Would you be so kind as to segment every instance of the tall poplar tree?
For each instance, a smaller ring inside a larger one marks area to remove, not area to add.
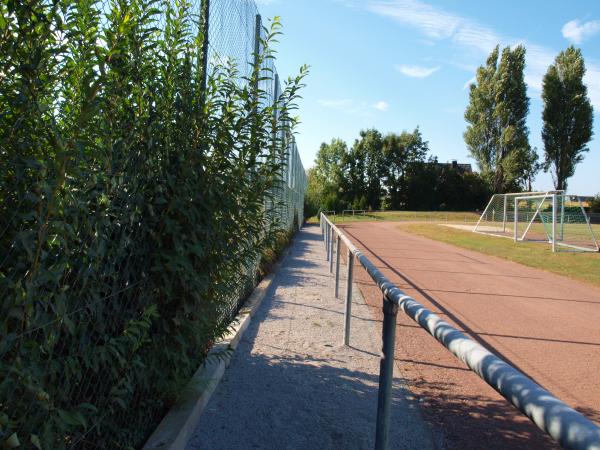
[[[508,47],[504,48],[499,62],[499,47],[494,48],[485,64],[477,69],[476,82],[470,86],[470,102],[465,112],[465,119],[469,124],[464,134],[464,138],[471,155],[476,161],[484,177],[488,180],[494,191],[499,193],[516,189],[524,185],[535,170],[537,155],[528,142],[528,129],[526,125],[526,119],[529,109],[529,100],[526,93],[526,86],[523,73],[525,65],[525,48],[520,45],[512,49]]]
[[[552,170],[556,190],[567,190],[567,180],[574,174],[576,165],[583,160],[584,154],[590,149],[586,146],[592,136],[593,110],[590,100],[587,95],[587,88],[583,82],[583,77],[586,71],[584,61],[580,50],[571,46],[557,56],[554,63],[549,68],[543,80],[542,100],[544,104],[542,137],[545,148],[545,158],[544,167],[545,171]]]

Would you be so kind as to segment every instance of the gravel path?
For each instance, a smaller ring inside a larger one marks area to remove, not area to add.
[[[374,445],[379,359],[380,322],[373,319],[360,294],[354,296],[351,347],[343,347],[343,301],[333,297],[333,277],[329,274],[318,226],[309,226],[300,231],[293,242],[291,251],[283,262],[266,297],[241,341],[220,384],[208,404],[187,449],[249,449],[254,448],[275,449],[371,449]],[[418,405],[399,379],[395,379],[394,385],[391,448],[440,448],[442,440],[422,420]],[[339,290],[344,293],[345,277]]]

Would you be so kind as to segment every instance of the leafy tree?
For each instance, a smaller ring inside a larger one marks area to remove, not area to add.
[[[470,86],[470,102],[465,112],[465,118],[469,124],[464,136],[470,152],[483,174],[489,181],[495,192],[504,192],[522,187],[530,177],[535,174],[535,163],[537,156],[529,145],[526,118],[529,108],[529,100],[527,96],[523,72],[525,65],[525,48],[520,45],[513,49],[509,47],[504,48],[498,64],[499,48],[495,48],[487,59],[486,64],[478,69],[475,83]]]
[[[409,210],[434,210],[438,209],[438,191],[437,186],[439,179],[438,163],[436,157],[431,157],[426,161],[414,163],[408,167],[406,176],[407,180],[404,209]]]
[[[357,202],[364,194],[366,189],[365,176],[366,155],[362,147],[354,145],[346,155],[344,159],[345,176],[342,182],[340,190],[346,204],[355,209],[362,209]]]
[[[204,34],[197,22],[197,8],[188,2],[67,0],[0,3],[0,281],[0,447],[47,448],[139,448],[203,360],[210,345],[227,332],[230,316],[255,282],[257,260],[272,246],[274,236],[264,228],[273,220],[264,202],[280,185],[285,140],[281,136],[293,133],[293,112],[305,69],[287,82],[273,105],[263,63],[273,58],[271,46],[281,28],[277,19],[264,34],[262,49],[244,82],[233,60],[214,67],[207,81],[200,63]]]
[[[463,135],[471,155],[475,160],[484,177],[492,177],[495,170],[498,136],[498,127],[494,117],[495,103],[495,76],[497,71],[498,47],[496,47],[489,56],[485,65],[478,67],[476,75],[476,82],[470,86],[470,101],[465,112],[465,118],[469,125]]]
[[[549,68],[543,80],[542,100],[544,101],[542,138],[545,146],[545,157],[544,170],[548,171],[552,167],[555,189],[566,190],[567,186],[567,180],[574,174],[576,165],[582,161],[585,153],[590,149],[586,146],[592,137],[593,109],[587,94],[587,88],[582,81],[586,70],[583,57],[580,50],[571,46],[557,56],[554,63]]]
[[[356,155],[361,163],[356,169],[363,168],[364,191],[355,191],[354,199],[366,196],[367,207],[371,209],[379,209],[381,204],[382,187],[381,183],[381,179],[383,167],[383,139],[381,133],[375,129],[365,130],[360,132],[360,139],[355,141],[352,151],[352,156]],[[360,175],[357,170],[355,174],[356,178]]]
[[[312,211],[315,215],[320,209],[329,210],[339,210],[341,205],[340,189],[344,176],[343,172],[348,150],[345,142],[339,139],[332,139],[331,144],[322,143],[315,160],[315,166],[308,171],[308,183],[306,197],[307,214]]]
[[[440,164],[434,156],[426,159],[429,148],[418,127],[411,132],[390,133],[385,136],[375,129],[363,130],[350,150],[342,140],[333,139],[330,144],[321,144],[314,167],[307,172],[308,184],[305,208],[308,215],[316,214],[319,210],[366,209],[384,209],[433,210],[472,210],[481,208],[489,198],[490,191],[487,181],[477,173],[466,173],[448,164]]]
[[[338,187],[343,176],[343,170],[344,158],[348,151],[347,145],[343,140],[333,138],[330,144],[322,143],[315,159],[315,175],[320,182],[335,189]]]
[[[407,173],[407,192],[405,210],[443,210],[466,211],[477,210],[483,207],[489,199],[490,192],[487,181],[478,173],[464,173],[447,164],[439,164],[436,157],[431,157],[426,161],[419,161],[409,166]]]
[[[448,165],[438,166],[438,173],[436,186],[437,196],[436,209],[445,210],[458,211],[477,210],[483,207],[489,199],[490,194],[487,184],[483,178],[477,173],[462,173]]]
[[[384,184],[387,191],[387,198],[386,207],[390,209],[400,209],[406,201],[406,194],[407,172],[410,166],[415,163],[424,161],[426,155],[428,151],[428,142],[423,140],[421,133],[418,127],[411,133],[404,131],[399,135],[392,133],[385,136],[383,140],[384,176]]]
[[[600,213],[600,194],[599,192],[591,201],[589,207],[590,212],[593,213]]]
[[[343,185],[346,179],[344,171],[346,170],[348,148],[346,143],[340,139],[333,138],[329,144],[322,143],[316,157],[314,167],[308,170],[307,175],[308,182],[307,191],[305,197],[305,206],[307,215],[314,215],[320,210],[337,210],[342,209],[346,206],[343,202]]]
[[[322,207],[322,190],[317,178],[315,168],[311,167],[306,171],[307,179],[307,186],[304,198],[304,211],[305,217],[311,217],[317,215]]]

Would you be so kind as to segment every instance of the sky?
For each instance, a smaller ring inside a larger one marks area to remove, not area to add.
[[[600,191],[600,0],[505,0],[501,1],[445,0],[256,0],[264,22],[270,17],[281,16],[284,34],[277,45],[277,68],[281,78],[297,74],[301,64],[309,64],[310,70],[299,106],[300,123],[296,138],[304,166],[311,167],[321,143],[339,137],[352,146],[361,129],[374,128],[384,132],[412,131],[417,125],[429,143],[430,153],[443,163],[454,159],[475,165],[462,138],[467,125],[464,118],[470,84],[478,66],[482,65],[495,45],[525,45],[527,51],[525,75],[531,104],[528,122],[531,143],[543,160],[541,87],[544,74],[558,53],[572,44],[581,49],[585,59],[587,71],[585,82],[595,111],[594,138],[588,145],[589,151],[569,182],[569,193],[592,196]],[[533,183],[534,190],[553,189],[551,174],[541,172]]]

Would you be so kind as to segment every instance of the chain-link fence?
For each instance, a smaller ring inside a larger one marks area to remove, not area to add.
[[[259,54],[264,53],[268,30],[254,0],[204,0],[204,2],[196,1],[194,7],[208,16],[206,42],[208,50],[207,61],[207,75],[222,67],[235,66],[237,75],[237,83],[243,86],[251,83],[253,66],[258,62]],[[294,137],[285,123],[279,123],[274,132],[278,135],[274,137],[281,151],[278,159],[281,169],[278,175],[280,179],[270,190],[265,200],[268,220],[264,232],[281,229],[291,231],[296,230],[304,221],[304,195],[307,184],[306,175]],[[275,58],[270,54],[260,60],[261,71],[256,88],[262,94],[258,96],[261,107],[274,106],[282,94],[281,82],[274,63]],[[253,285],[260,260],[257,258],[246,263],[246,290]],[[232,319],[239,307],[244,295],[234,295],[225,314],[228,320]],[[274,112],[276,122],[285,121],[275,106]]]
[[[204,358],[212,342],[224,333],[240,302],[255,285],[258,264],[269,235],[302,224],[306,177],[286,114],[274,108],[277,125],[268,127],[277,143],[276,165],[268,151],[257,152],[277,179],[272,183],[243,153],[251,144],[228,151],[240,134],[249,144],[258,140],[230,130],[235,122],[252,131],[255,115],[237,112],[247,89],[260,91],[260,108],[272,108],[285,91],[276,72],[273,58],[261,58],[267,35],[253,0],[218,0],[187,2],[33,0],[0,4],[0,192],[0,448],[128,448],[141,446]],[[227,113],[227,67],[236,65],[234,114],[225,125],[219,124],[219,113],[210,112],[208,120],[198,106],[207,92],[221,89],[214,104]],[[261,77],[250,87],[255,61],[261,61]],[[196,69],[203,64],[199,49],[208,44],[206,71]],[[208,6],[208,35],[199,31]]]
[[[266,31],[265,24],[253,0],[207,0],[209,4],[208,15],[208,73],[215,67],[233,64],[238,68],[238,83],[248,83],[257,52],[262,52]],[[281,186],[272,192],[273,198],[270,202],[273,218],[288,229],[303,222],[304,194],[307,183],[306,174],[293,136],[287,133],[284,125],[279,131],[278,140],[284,143],[285,149],[281,156],[281,162],[283,166]],[[281,82],[272,57],[267,57],[262,62],[262,71],[258,89],[265,94],[261,99],[263,106],[273,105],[282,93]],[[199,9],[201,2],[197,2]]]

